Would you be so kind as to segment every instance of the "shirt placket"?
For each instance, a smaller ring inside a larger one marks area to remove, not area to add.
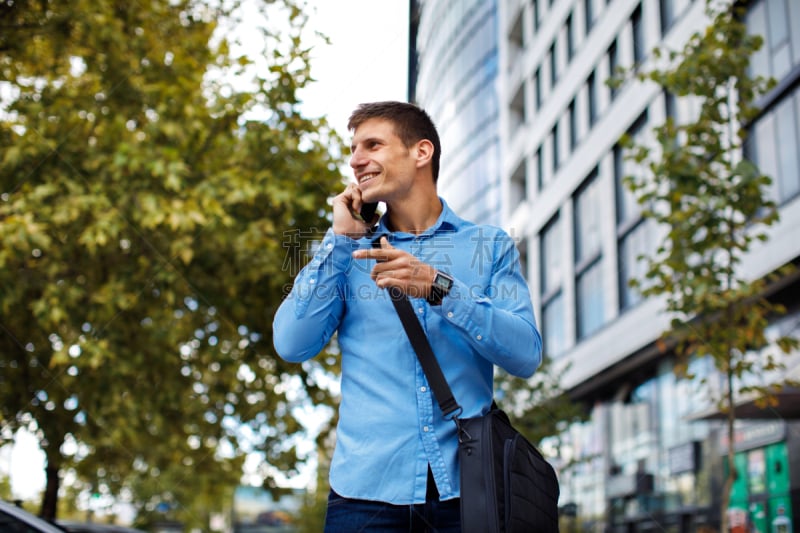
[[[439,409],[421,365],[418,360],[415,360],[417,410],[419,414],[419,429],[425,455],[424,459],[417,467],[417,479],[423,478],[427,480],[427,470],[429,463],[435,479],[442,480],[447,479],[447,469],[436,436],[436,428],[434,422],[434,409]],[[426,335],[428,335],[426,315],[429,306],[423,299],[410,298],[411,303]],[[416,237],[412,244],[410,253],[420,260],[423,255],[424,237]]]

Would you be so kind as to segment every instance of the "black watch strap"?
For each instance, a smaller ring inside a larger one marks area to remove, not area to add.
[[[454,282],[453,278],[446,274],[437,270],[433,280],[430,293],[427,299],[428,303],[432,305],[441,305],[443,299],[449,292]]]

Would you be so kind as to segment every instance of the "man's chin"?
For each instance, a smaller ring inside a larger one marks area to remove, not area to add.
[[[362,202],[367,203],[375,203],[381,201],[381,195],[377,192],[379,191],[375,191],[368,189],[362,190],[361,195]]]

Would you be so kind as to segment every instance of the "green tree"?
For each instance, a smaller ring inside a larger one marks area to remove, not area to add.
[[[11,485],[10,480],[10,476],[4,474],[0,474],[0,498],[6,501],[10,501],[12,497]]]
[[[268,463],[291,476],[299,463],[294,444],[304,431],[291,413],[296,405],[331,401],[318,379],[328,360],[291,367],[273,355],[270,318],[313,240],[312,228],[327,227],[325,201],[341,187],[341,141],[325,122],[302,117],[296,92],[310,81],[309,53],[299,38],[306,17],[293,0],[260,2],[262,48],[241,56],[230,53],[236,44],[219,30],[242,15],[237,2],[208,3],[198,0],[162,0],[138,2],[36,0],[0,3],[0,69],[3,78],[0,119],[0,423],[6,436],[22,426],[35,432],[45,453],[47,485],[40,514],[55,518],[60,471],[72,467],[93,491],[117,496],[134,489],[132,498],[144,506],[154,498],[175,502],[200,517],[239,476],[245,451],[262,451]]]
[[[773,86],[773,81],[749,75],[750,56],[762,46],[762,37],[748,35],[741,7],[710,1],[706,5],[710,26],[692,36],[681,51],[655,50],[655,61],[665,61],[666,67],[636,73],[640,81],[655,83],[677,98],[692,98],[699,110],[693,120],[679,124],[671,117],[656,130],[657,147],[629,144],[631,158],[649,170],[641,176],[626,176],[626,182],[642,207],[643,217],[655,220],[666,232],[656,251],[646,258],[649,270],[643,283],[632,281],[647,296],[664,298],[672,325],[660,341],[661,347],[673,346],[679,360],[678,370],[685,373],[690,357],[710,356],[726,382],[719,396],[713,398],[726,417],[728,470],[721,497],[721,531],[728,531],[727,511],[731,488],[737,474],[734,462],[735,399],[746,393],[753,393],[763,402],[773,402],[783,383],[757,380],[760,375],[774,375],[783,369],[782,356],[797,347],[797,340],[786,336],[770,342],[765,333],[770,318],[786,311],[766,298],[768,283],[787,274],[785,267],[762,279],[744,279],[738,266],[755,242],[767,240],[766,228],[778,221],[778,212],[768,193],[771,180],[742,155],[748,127],[759,114],[753,102]]]
[[[314,490],[306,492],[300,509],[295,519],[298,533],[315,533],[324,530],[325,519],[327,510],[327,503],[330,487],[328,478],[329,470],[329,464],[319,466],[316,481],[316,486]]]
[[[307,491],[296,519],[298,533],[315,533],[323,530],[327,508],[327,502],[330,489],[329,476],[331,462],[335,446],[335,435],[334,430],[338,422],[338,410],[335,410],[332,415],[321,429],[315,440],[317,451],[317,458],[316,481],[314,489]],[[338,346],[335,342],[328,349],[337,353]]]

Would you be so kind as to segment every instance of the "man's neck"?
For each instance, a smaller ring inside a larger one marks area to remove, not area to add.
[[[436,223],[443,210],[443,206],[437,195],[430,195],[426,201],[416,202],[405,202],[398,205],[387,204],[387,211],[388,225],[392,231],[414,234],[421,234]]]

